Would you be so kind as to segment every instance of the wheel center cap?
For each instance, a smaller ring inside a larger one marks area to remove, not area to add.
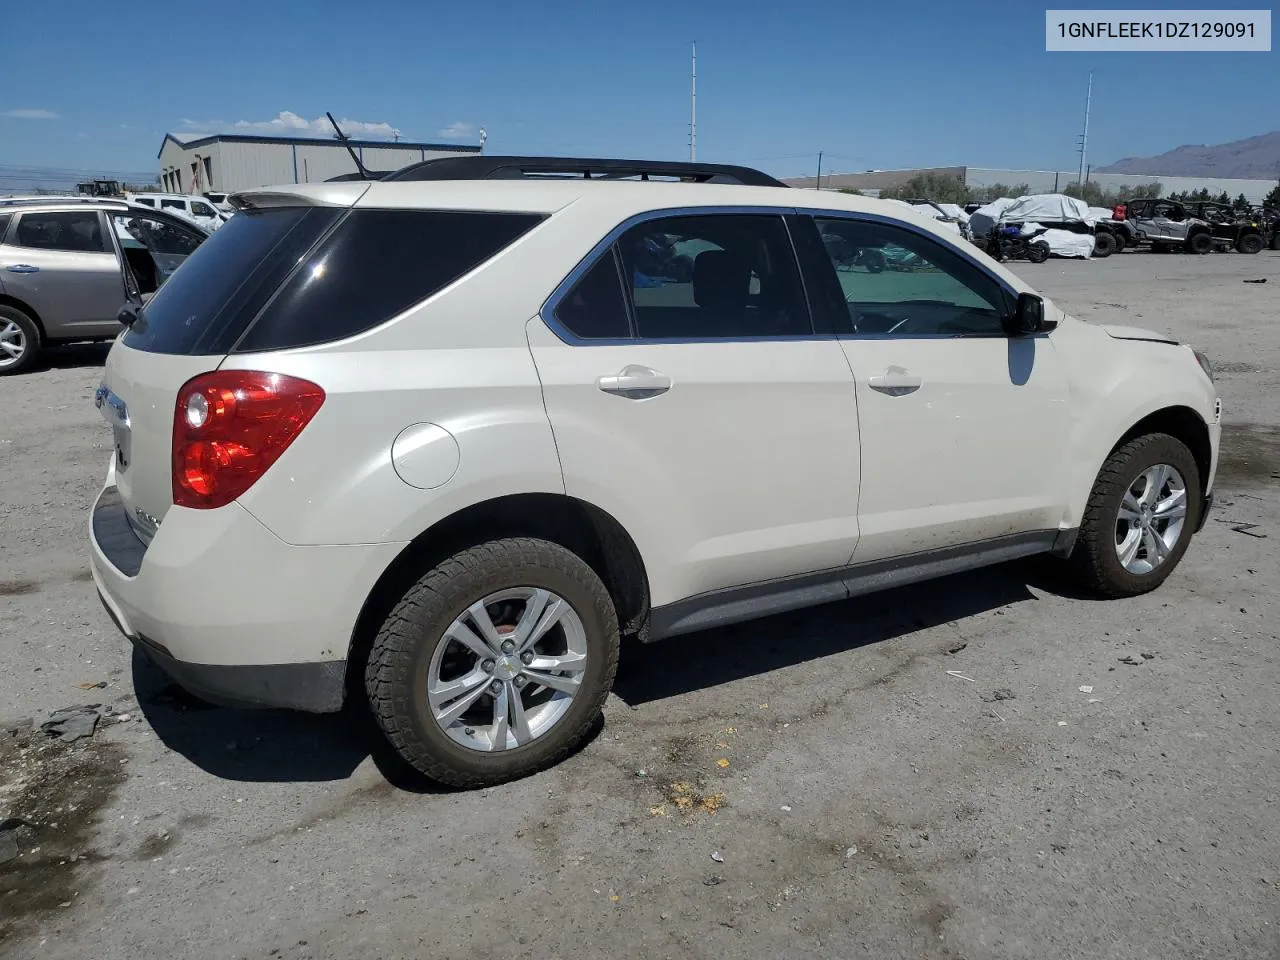
[[[514,678],[521,672],[522,666],[520,660],[516,657],[508,655],[499,656],[495,661],[494,674],[497,678],[509,680]]]

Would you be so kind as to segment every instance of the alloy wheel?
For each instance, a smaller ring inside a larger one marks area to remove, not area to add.
[[[463,747],[482,752],[502,751],[523,746],[546,734],[562,719],[578,693],[587,664],[587,638],[582,619],[567,601],[551,591],[533,587],[518,587],[491,594],[471,605],[448,626],[428,665],[427,699],[430,714],[446,735]]]
[[[23,330],[15,321],[0,318],[0,349],[0,368],[12,366],[21,361],[27,351],[28,345],[26,336]]]
[[[1117,516],[1115,530],[1115,549],[1121,565],[1128,573],[1141,576],[1153,572],[1169,558],[1177,546],[1186,523],[1188,508],[1188,492],[1182,474],[1170,464],[1155,464],[1142,471],[1124,492]]]

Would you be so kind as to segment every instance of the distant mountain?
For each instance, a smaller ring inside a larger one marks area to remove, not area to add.
[[[1129,174],[1256,179],[1280,179],[1280,131],[1270,133],[1216,146],[1186,145],[1153,157],[1124,158],[1108,166],[1095,168],[1095,172]]]

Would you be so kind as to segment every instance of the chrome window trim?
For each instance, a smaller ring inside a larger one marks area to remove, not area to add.
[[[950,249],[957,256],[996,284],[998,288],[1009,299],[1004,308],[1009,309],[1017,300],[1019,293],[1002,278],[991,271],[964,248],[932,233],[919,226],[891,216],[862,212],[838,211],[820,208],[806,207],[795,211],[800,215],[812,218],[837,219],[875,223],[899,228]],[[983,340],[1006,340],[1013,339],[1007,332],[1000,332],[967,334],[943,333],[901,334],[889,333],[841,333],[834,336],[840,340],[953,340],[960,339]],[[1036,334],[1037,338],[1048,334]]]
[[[731,206],[703,206],[654,209],[630,216],[615,227],[589,251],[551,293],[538,312],[539,319],[564,343],[571,346],[611,346],[645,344],[688,344],[746,342],[792,342],[833,341],[838,338],[833,334],[811,334],[778,336],[659,338],[630,337],[624,338],[580,338],[559,323],[554,310],[585,274],[607,253],[623,234],[633,227],[653,220],[680,217],[723,215],[753,215],[774,216],[781,220],[791,248],[793,260],[800,283],[800,293],[812,323],[812,310],[809,304],[803,269],[795,250],[790,228],[785,218],[798,212],[794,207],[741,205]],[[619,277],[626,293],[625,277]],[[634,324],[633,316],[628,322]]]

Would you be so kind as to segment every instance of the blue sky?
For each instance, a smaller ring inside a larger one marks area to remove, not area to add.
[[[77,0],[63,3],[12,3],[4,13],[4,78],[0,85],[0,164],[150,172],[165,131],[270,121],[286,111],[310,121],[329,111],[362,124],[389,124],[411,140],[469,139],[483,126],[489,134],[486,152],[633,156],[678,159],[688,157],[689,40],[698,40],[699,159],[753,164],[779,175],[811,174],[822,149],[827,172],[953,163],[1000,167],[1074,168],[1088,71],[1096,71],[1089,159],[1098,166],[1126,156],[1158,153],[1185,143],[1219,143],[1280,129],[1280,54],[1045,53],[1043,6],[1021,2],[782,3],[760,0],[612,4],[599,0],[341,3],[317,0],[305,4],[141,2],[117,8]]]

